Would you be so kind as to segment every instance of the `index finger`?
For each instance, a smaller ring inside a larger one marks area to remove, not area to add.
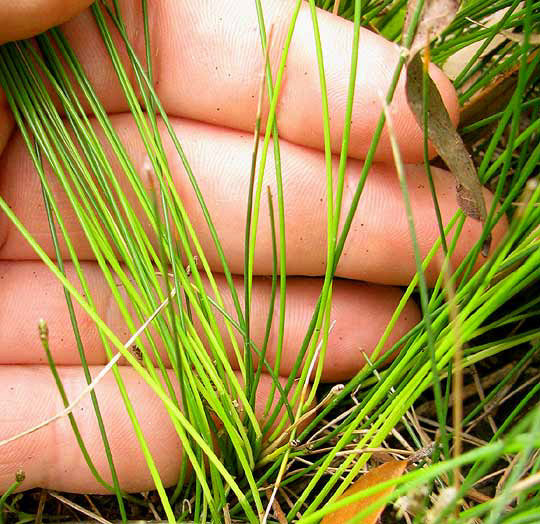
[[[255,2],[251,0],[237,0],[231,10],[231,2],[225,0],[189,1],[162,0],[148,3],[154,78],[156,90],[167,112],[171,115],[251,132],[255,124],[258,88],[264,60],[260,39]],[[281,137],[297,144],[320,149],[324,148],[319,77],[311,16],[308,4],[303,4],[296,23],[277,111],[278,125]],[[361,32],[349,154],[353,157],[364,159],[381,113],[381,93],[387,93],[400,53],[398,46],[363,28]],[[346,108],[353,34],[353,23],[318,9],[318,15],[329,102],[332,151],[340,151]],[[125,112],[128,108],[98,32],[88,11],[66,25],[64,29],[107,109],[112,112]],[[404,160],[413,163],[422,160],[422,134],[406,101],[404,79],[402,74],[391,108],[394,115],[395,129]],[[273,27],[270,59],[275,76],[296,0],[265,0],[263,5],[266,28]],[[146,56],[140,1],[123,0],[122,11],[130,37],[140,57]],[[433,67],[431,73],[453,118],[457,120],[458,106],[454,88],[439,69]],[[392,157],[388,136],[384,131],[375,160],[390,161]]]

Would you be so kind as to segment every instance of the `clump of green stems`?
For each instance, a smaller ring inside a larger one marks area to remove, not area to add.
[[[402,476],[394,493],[376,503],[381,505],[425,484],[435,491],[459,464],[470,466],[453,501],[438,521],[484,518],[498,523],[512,497],[519,497],[524,518],[540,497],[537,487],[512,492],[540,444],[540,412],[538,408],[516,424],[540,390],[538,384],[529,391],[488,443],[451,460],[452,428],[447,427],[457,324],[464,349],[462,368],[515,348],[528,348],[514,370],[462,421],[467,425],[540,350],[537,330],[523,329],[501,339],[500,331],[538,319],[540,301],[530,290],[540,275],[539,227],[540,223],[540,190],[532,182],[539,159],[538,118],[540,98],[531,95],[538,84],[538,55],[530,55],[529,38],[540,22],[539,2],[498,1],[487,6],[482,0],[467,1],[454,22],[432,48],[432,59],[439,64],[470,43],[485,42],[455,80],[463,104],[516,62],[520,66],[514,95],[505,110],[462,129],[465,134],[494,124],[493,130],[477,147],[483,154],[478,176],[496,190],[482,238],[452,274],[441,274],[432,291],[425,286],[424,270],[441,249],[447,258],[452,254],[465,222],[459,211],[445,227],[439,221],[441,237],[422,261],[411,222],[411,240],[417,260],[417,271],[368,364],[352,380],[326,395],[311,422],[300,432],[298,424],[321,395],[320,381],[328,337],[333,278],[386,120],[382,112],[349,210],[341,209],[357,68],[361,25],[371,25],[390,38],[400,37],[405,1],[341,1],[340,13],[355,22],[348,95],[338,173],[332,173],[329,117],[322,48],[314,0],[309,1],[321,86],[327,189],[327,262],[321,293],[295,365],[284,387],[277,380],[285,330],[286,286],[285,214],[276,108],[301,0],[296,3],[277,71],[266,62],[265,93],[270,103],[267,124],[259,146],[260,117],[257,122],[248,201],[245,255],[245,304],[242,308],[215,227],[181,145],[154,90],[146,0],[142,0],[146,57],[137,57],[129,41],[118,4],[99,0],[91,8],[147,153],[146,174],[155,181],[150,191],[141,183],[141,167],[133,164],[63,33],[56,28],[36,38],[39,51],[26,41],[0,47],[0,82],[39,176],[56,256],[52,261],[0,197],[0,207],[63,285],[87,383],[92,382],[72,303],[76,300],[95,323],[110,360],[119,352],[163,401],[183,447],[182,468],[176,487],[166,492],[116,365],[111,367],[168,520],[223,521],[223,510],[228,503],[232,517],[249,522],[272,521],[260,488],[293,486],[300,478],[309,479],[287,514],[287,519],[313,522],[347,502],[336,500],[364,468],[374,449],[400,424],[414,447],[422,448],[421,436],[405,416],[422,393],[433,387],[440,430],[440,446],[432,458],[432,464]],[[44,160],[66,194],[112,294],[142,355],[139,361],[97,313],[88,283],[51,189]],[[268,196],[274,248],[272,292],[263,346],[258,349],[250,338],[251,289],[265,166],[273,138],[277,194]],[[205,216],[234,304],[234,312],[226,311],[213,274],[173,181],[160,130],[172,141]],[[500,496],[466,510],[458,502],[493,464],[508,453],[521,455]],[[114,482],[108,486],[93,465],[73,417],[69,418],[87,463],[98,481],[117,495],[121,520],[126,520],[125,500],[141,504],[139,499],[121,492],[96,396],[90,392]],[[382,350],[405,305],[418,289],[424,319],[388,351]],[[505,213],[511,217],[509,233],[480,271],[471,273],[485,238]],[[262,425],[254,415],[255,395],[262,371],[271,375],[277,404],[268,404]],[[117,179],[95,127],[101,130],[142,210],[137,215]],[[279,284],[279,325],[275,366],[270,366],[265,357]],[[508,41],[489,56],[481,52],[501,29],[524,32],[524,43]],[[239,364],[241,379],[232,370],[217,323],[222,318]],[[472,22],[502,9],[508,9],[500,23],[488,29]],[[263,57],[266,53],[267,33],[260,0],[256,0]],[[130,63],[123,64],[110,36],[113,30],[120,34]],[[405,61],[405,52],[397,67],[385,102],[390,103]],[[193,499],[192,514],[174,512],[175,502],[184,498]],[[172,379],[157,349],[158,341],[165,348],[173,370]],[[341,409],[343,414],[329,430],[321,431],[329,415]],[[41,78],[45,77],[61,103],[62,118]],[[66,278],[65,262],[72,263],[79,285]],[[69,403],[51,358],[50,364],[66,407]],[[308,395],[306,391],[313,361],[320,357]],[[401,44],[408,48],[414,34],[414,22]],[[401,177],[404,202],[410,207],[406,178]],[[95,122],[86,113],[76,93],[81,92]],[[60,238],[69,252],[69,260],[61,259]],[[517,308],[506,306],[514,297],[524,297]],[[361,499],[386,484],[353,495]],[[525,111],[534,116],[526,126],[520,125]],[[134,70],[134,84],[129,81],[127,66]],[[258,367],[253,364],[252,351],[260,355]],[[530,472],[538,472],[540,459],[536,458]],[[389,357],[399,348],[401,353],[389,364]],[[316,2],[329,10],[333,1]],[[343,450],[353,451],[335,463]],[[152,330],[140,330],[151,319]],[[237,342],[236,333],[243,336],[243,348]],[[433,187],[426,154],[426,172]],[[418,1],[416,21],[424,3]],[[217,433],[216,419],[224,426]],[[48,339],[42,337],[48,356]],[[450,301],[448,289],[456,288]]]

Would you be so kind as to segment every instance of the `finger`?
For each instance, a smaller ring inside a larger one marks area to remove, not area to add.
[[[68,2],[64,0],[18,0],[14,2],[9,0],[0,2],[0,19],[2,23],[0,30],[0,44],[13,40],[31,37],[49,28],[65,22],[90,5],[93,0],[72,0]]]
[[[393,167],[377,164],[371,168],[337,271],[337,276],[385,284],[405,285],[416,272],[412,244],[400,186]],[[229,265],[234,273],[242,274],[244,261],[244,238],[238,233],[245,230],[246,202],[249,184],[247,173],[252,153],[252,138],[246,134],[184,120],[174,119],[175,130],[183,142],[186,153],[213,219]],[[324,155],[320,152],[282,141],[282,156],[286,214],[287,274],[317,276],[325,273],[327,242],[326,188]],[[35,200],[40,191],[39,181],[34,172],[22,140],[18,137],[10,143],[0,163],[0,192],[16,214],[50,254],[54,253],[49,236],[48,225],[43,205]],[[422,256],[426,255],[439,235],[430,189],[422,165],[408,165],[407,172],[418,243]],[[164,141],[176,186],[205,253],[213,268],[220,272],[221,266],[202,212],[182,166],[170,142]],[[268,206],[262,201],[255,256],[255,271],[259,274],[272,274],[272,251]],[[127,115],[116,115],[113,122],[139,173],[144,173],[146,154],[133,121]],[[14,259],[35,258],[35,254],[4,216],[0,229],[0,259]],[[455,193],[455,182],[448,172],[433,168],[433,173],[443,220],[445,225],[458,209]],[[64,195],[56,189],[60,209],[81,259],[92,259],[93,254]],[[454,253],[453,263],[456,268],[480,236],[482,228],[481,223],[467,218]],[[362,162],[350,160],[346,174],[342,220],[346,215],[361,174]],[[276,196],[273,156],[269,156],[264,182]],[[427,271],[428,280],[433,283],[440,271],[436,262]],[[494,230],[494,246],[504,233],[505,227],[503,223]],[[119,164],[112,163],[121,185],[127,186]],[[488,207],[492,200],[491,194],[485,191]],[[337,173],[338,159],[334,158],[333,167]]]
[[[38,335],[37,326],[41,318],[46,320],[49,328],[50,346],[56,365],[80,365],[80,360],[61,284],[41,262],[1,262],[0,267],[0,323],[0,364],[45,364],[46,357]],[[353,377],[365,363],[364,354],[370,355],[383,333],[401,297],[400,289],[337,279],[334,283],[331,319],[335,323],[330,333],[322,380],[334,382]],[[322,286],[322,279],[290,278],[287,282],[285,329],[280,374],[286,377],[290,374],[307,330]],[[130,338],[131,334],[97,264],[85,263],[83,267],[99,315],[124,343]],[[250,333],[256,348],[262,348],[270,304],[271,280],[259,277],[253,283]],[[101,365],[108,361],[97,330],[93,322],[80,306],[76,304],[76,314],[88,363],[92,365]],[[406,306],[383,349],[388,349],[420,320],[419,310],[411,300]],[[279,295],[278,291],[266,357],[273,369],[275,363],[279,323]],[[227,312],[234,318],[236,317],[232,298],[223,275],[216,275],[217,283]],[[221,314],[215,311],[222,338],[229,357],[238,369],[233,347]],[[244,295],[242,278],[236,276],[234,280],[242,308]],[[166,365],[171,365],[158,335],[153,336]],[[67,277],[78,287],[77,278],[72,266],[67,266]],[[241,348],[243,340],[241,332],[235,331],[236,340]],[[204,337],[200,323],[196,321],[196,327],[203,341]],[[132,318],[136,318],[135,312],[131,310]],[[208,284],[208,293],[213,296]]]
[[[16,471],[21,470],[27,475],[20,489],[39,487],[63,491],[86,493],[108,493],[90,473],[66,416],[33,433],[0,447],[0,494],[13,482]],[[0,442],[27,430],[62,411],[64,406],[49,368],[45,366],[0,366],[0,381],[2,388],[0,419]],[[147,491],[155,487],[113,376],[109,372],[95,388],[115,466],[122,489],[128,492]],[[177,482],[181,464],[181,443],[162,402],[132,368],[121,367],[120,372],[132,405],[151,454],[164,484],[169,487]],[[97,470],[107,482],[111,483],[111,476],[91,401],[87,394],[73,412],[83,440]],[[73,401],[87,385],[81,367],[60,367],[59,373],[69,400]],[[257,392],[255,412],[258,417],[262,417],[272,384],[267,376],[263,376]],[[91,368],[92,376],[96,376],[101,368]]]
[[[250,0],[239,0],[233,10],[227,0],[209,2],[164,0],[149,3],[154,80],[157,92],[168,114],[246,131],[254,129],[260,75],[263,70],[264,54],[261,49],[255,3]],[[289,55],[278,107],[279,135],[294,143],[323,149],[322,107],[317,61],[309,6],[305,2],[300,11]],[[349,155],[358,158],[365,157],[382,110],[380,97],[388,91],[401,52],[398,46],[363,28],[361,32]],[[332,148],[334,152],[340,151],[347,96],[353,33],[353,23],[318,9],[328,91]],[[110,112],[127,111],[127,104],[90,12],[86,12],[66,25],[64,29],[106,109]],[[395,130],[405,161],[416,162],[422,159],[422,134],[406,101],[403,76],[399,83],[391,109],[395,117]],[[296,0],[267,0],[263,5],[267,29],[273,25],[272,51],[270,56],[275,76]],[[121,4],[129,34],[140,57],[146,56],[140,1],[124,0]],[[454,120],[458,119],[458,106],[454,88],[439,69],[432,67],[431,73]],[[377,160],[391,160],[391,147],[385,130],[376,156]],[[124,48],[120,38],[116,36],[117,47]]]
[[[0,2],[0,45],[9,41],[28,38],[67,21],[90,5],[93,0],[72,0],[68,2],[61,0],[19,0],[15,1],[5,0]],[[0,88],[0,155],[3,150],[13,129],[13,121],[5,95]]]

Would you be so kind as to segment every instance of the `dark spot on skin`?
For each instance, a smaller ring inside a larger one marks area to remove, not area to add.
[[[323,202],[323,198],[320,198],[320,202]]]
[[[418,184],[418,189],[424,189],[425,186],[421,184],[419,186]]]
[[[217,111],[221,111],[220,110],[219,106],[218,108],[216,108]]]
[[[361,223],[360,226],[363,227],[364,225],[364,223]]]
[[[369,249],[366,249],[366,253],[369,253]]]
[[[141,349],[135,344],[133,344],[130,349],[131,349],[132,354],[134,355],[137,360],[142,362],[143,358],[143,355]]]

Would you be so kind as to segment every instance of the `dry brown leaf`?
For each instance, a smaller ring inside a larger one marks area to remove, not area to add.
[[[496,77],[484,88],[480,90],[462,107],[460,117],[460,127],[465,127],[505,109],[515,90],[520,70],[521,64],[515,64],[512,68],[500,74]],[[488,132],[491,130],[489,126],[485,126]]]
[[[428,105],[429,116],[428,135],[443,160],[456,178],[457,196],[458,204],[469,217],[477,220],[484,221],[486,217],[486,209],[481,185],[473,162],[460,136],[454,127],[438,91],[433,81],[429,80],[429,87],[430,93]],[[423,109],[422,96],[422,87],[423,67],[420,55],[416,55],[409,64],[407,70],[407,95],[409,104],[418,121],[422,122]],[[485,255],[489,250],[489,244],[485,248]]]
[[[519,44],[523,45],[525,42],[525,35],[520,33],[514,33],[510,31],[501,31],[501,34],[508,39]],[[528,40],[529,44],[535,46],[540,44],[540,34],[533,33],[529,35],[529,39]]]
[[[515,64],[514,66],[496,76],[487,86],[477,92],[464,106],[461,111],[460,122],[460,127],[465,127],[505,109],[515,90],[518,80],[521,64]],[[473,141],[492,131],[490,126],[485,126],[476,133],[467,135],[467,140]],[[527,59],[529,65],[537,55],[539,51],[535,51],[530,53]]]
[[[400,477],[403,473],[408,463],[407,461],[391,461],[371,470],[363,475],[348,489],[344,493],[338,500],[375,486],[384,482]],[[374,494],[353,502],[342,508],[324,517],[320,524],[344,524],[354,517],[360,512],[378,500],[385,497],[393,492],[395,486],[391,486]],[[384,509],[384,505],[364,517],[359,524],[375,524]]]
[[[443,66],[444,72],[453,80],[458,76],[473,57],[474,57],[483,45],[484,47],[478,58],[481,58],[492,52],[495,48],[505,41],[505,37],[500,34],[496,34],[492,39],[490,43],[486,46],[483,40],[474,42],[460,49],[447,58]],[[468,18],[469,21],[485,28],[491,28],[501,22],[511,8],[509,5],[508,7],[500,9],[478,21]],[[519,6],[516,8],[516,12],[524,8],[524,2],[520,2]]]
[[[481,185],[473,162],[461,138],[451,120],[435,83],[428,77],[429,86],[428,115],[428,136],[447,166],[456,178],[456,188],[458,204],[468,217],[484,222],[487,214]],[[420,52],[430,41],[440,35],[455,17],[460,4],[455,0],[432,0],[427,1],[421,14],[417,30],[412,44],[407,67],[407,97],[409,105],[419,125],[423,126],[423,102],[422,98],[423,84],[423,65]],[[407,24],[411,21],[418,0],[411,0],[408,5]],[[490,250],[491,236],[486,239],[482,251],[485,256]]]

